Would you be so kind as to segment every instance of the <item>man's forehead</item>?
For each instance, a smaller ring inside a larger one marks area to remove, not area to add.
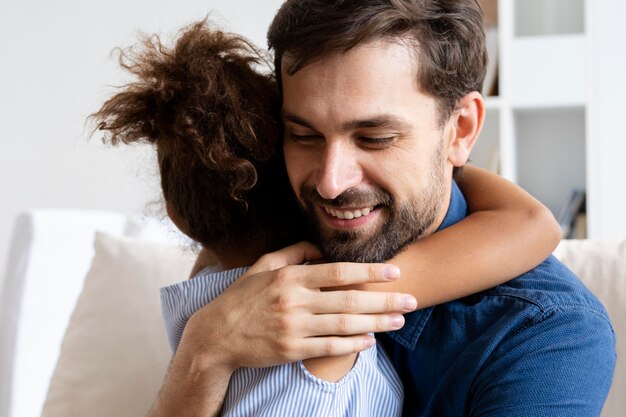
[[[341,49],[335,50],[330,50],[330,52],[321,52],[318,54],[307,52],[302,54],[289,51],[285,51],[281,58],[281,78],[287,76],[291,76],[312,64],[319,63],[319,61],[341,60],[356,49],[365,48],[370,48],[375,49],[387,47],[393,45],[399,45],[406,51],[413,61],[413,65],[417,71],[418,65],[418,42],[412,36],[394,36],[380,37],[359,42]]]
[[[395,93],[405,92],[409,89],[420,91],[418,83],[417,65],[412,52],[403,43],[383,41],[379,41],[360,44],[350,50],[326,54],[308,62],[303,67],[297,67],[300,63],[297,57],[291,57],[281,65],[281,88],[285,93],[287,88],[296,89],[301,93],[306,90],[308,94],[315,96],[322,96],[330,92],[354,93],[360,90],[374,92],[381,94],[395,90],[399,87],[403,90]]]

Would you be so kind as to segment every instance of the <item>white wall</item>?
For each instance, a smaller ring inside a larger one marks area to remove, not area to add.
[[[0,5],[0,277],[4,277],[13,222],[19,212],[32,208],[59,207],[110,209],[130,214],[142,214],[147,203],[159,197],[151,149],[144,147],[106,148],[96,136],[88,142],[88,132],[84,124],[86,116],[97,109],[105,97],[113,91],[109,86],[121,83],[123,74],[110,54],[114,47],[132,45],[139,31],[147,33],[175,34],[177,28],[202,18],[209,12],[227,29],[245,35],[264,48],[266,30],[281,0],[187,0],[175,3],[167,0],[49,1],[1,0]]]

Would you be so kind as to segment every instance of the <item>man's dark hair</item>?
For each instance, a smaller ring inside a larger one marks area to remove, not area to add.
[[[302,237],[294,235],[301,229],[298,207],[288,182],[281,151],[281,128],[278,118],[279,104],[276,85],[269,63],[263,53],[241,37],[210,28],[205,20],[185,29],[173,48],[167,48],[157,36],[144,38],[137,46],[120,51],[120,65],[134,76],[135,81],[124,86],[91,117],[106,134],[104,140],[113,144],[142,142],[156,145],[163,194],[170,215],[183,232],[218,255],[235,250],[266,252],[283,247]],[[258,70],[267,63],[265,73]]]
[[[487,60],[482,10],[477,0],[288,0],[281,7],[270,27],[268,34],[268,43],[275,55],[275,68],[280,87],[281,68],[291,75],[313,61],[329,54],[347,51],[360,44],[381,39],[408,43],[415,50],[418,66],[418,84],[422,91],[437,99],[440,122],[444,122],[452,114],[460,98],[472,91],[481,91],[485,73]]]

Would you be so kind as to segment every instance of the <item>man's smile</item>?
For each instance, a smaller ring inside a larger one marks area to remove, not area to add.
[[[375,208],[371,207],[366,207],[358,209],[353,210],[349,210],[337,209],[329,207],[323,207],[326,212],[332,216],[341,219],[346,219],[350,220],[352,219],[359,218],[362,216],[366,216]]]
[[[380,214],[379,208],[375,206],[368,206],[360,208],[340,208],[321,205],[319,206],[320,217],[324,219],[324,222],[328,227],[340,229],[353,229],[360,228],[367,224],[371,224]]]

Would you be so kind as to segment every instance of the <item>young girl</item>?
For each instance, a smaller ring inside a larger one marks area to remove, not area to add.
[[[137,81],[126,86],[93,115],[112,143],[146,142],[156,145],[162,186],[167,212],[180,229],[203,246],[191,280],[162,290],[167,329],[172,347],[175,351],[187,320],[204,305],[214,299],[263,254],[304,239],[309,236],[287,180],[282,159],[278,98],[274,79],[256,69],[267,62],[262,53],[240,37],[209,29],[204,21],[187,28],[171,51],[164,47],[157,36],[144,40],[139,49],[122,52],[120,64],[137,77]],[[559,238],[559,227],[546,209],[519,188],[494,175],[468,165],[457,181],[468,201],[470,215],[462,222],[414,243],[390,262],[401,268],[403,278],[392,284],[358,286],[362,289],[406,292],[416,296],[420,309],[487,289],[514,277],[540,263],[555,248]],[[233,374],[222,411],[223,415],[400,415],[402,398],[401,384],[383,350],[377,346],[355,355],[314,359],[268,368],[242,368]]]

